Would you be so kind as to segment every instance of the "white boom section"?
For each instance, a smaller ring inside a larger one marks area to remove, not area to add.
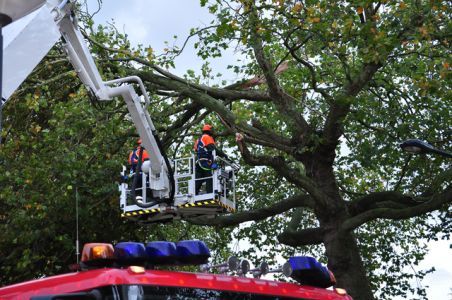
[[[76,20],[71,16],[72,12],[67,5],[60,9],[58,7],[53,10],[57,14],[55,20],[58,25],[61,34],[65,42],[64,46],[70,61],[81,80],[90,91],[100,100],[111,100],[107,90],[109,88],[104,84],[97,68],[90,52],[86,45],[86,44],[81,33],[77,27]]]
[[[47,0],[29,0],[25,1],[11,0],[0,0],[0,11],[3,15],[8,17],[10,21],[15,21],[29,14],[35,10],[41,7]]]
[[[59,39],[60,35],[57,25],[53,19],[50,8],[44,5],[40,9],[21,19],[17,22],[11,24],[5,27],[3,31],[4,35],[4,45],[3,86],[2,97],[7,100],[25,79]]]
[[[99,100],[110,100],[114,97],[120,96],[124,98],[133,121],[142,140],[142,144],[149,152],[150,167],[151,171],[150,177],[151,181],[152,196],[158,198],[169,198],[171,188],[168,177],[168,169],[155,137],[155,128],[149,114],[146,109],[149,103],[149,99],[141,79],[136,76],[104,82],[101,77],[90,52],[76,23],[76,19],[72,10],[72,4],[66,0],[47,0],[45,5],[38,10],[38,17],[33,19],[30,23],[27,30],[21,31],[14,37],[13,48],[5,53],[5,62],[10,62],[10,67],[5,69],[4,78],[16,76],[13,82],[6,81],[6,89],[9,93],[3,95],[6,100],[29,74],[58,39],[54,32],[56,27],[64,40],[64,44],[69,60],[80,78],[90,92],[94,94]],[[119,86],[113,85],[133,81],[138,83],[146,104],[143,108],[140,97],[136,93],[132,85],[126,83]],[[29,56],[31,61],[25,65],[21,65],[24,53]],[[40,46],[41,39],[45,41],[46,45]],[[40,49],[39,53],[35,53],[36,46]],[[29,0],[14,0],[22,3]],[[51,34],[52,38],[44,37]],[[33,41],[28,40],[33,35]]]

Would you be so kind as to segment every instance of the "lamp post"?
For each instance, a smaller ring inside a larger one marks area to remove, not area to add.
[[[418,139],[408,139],[400,144],[400,146],[403,150],[412,154],[423,154],[428,153],[437,154],[443,156],[443,157],[452,158],[452,153],[438,149],[426,142],[422,141]]]

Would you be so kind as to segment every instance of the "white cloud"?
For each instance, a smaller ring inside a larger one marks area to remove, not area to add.
[[[431,274],[427,275],[423,283],[426,286],[430,286],[427,290],[428,299],[452,299],[452,251],[450,247],[451,242],[446,240],[442,240],[429,243],[429,252],[424,261],[418,266],[422,269],[427,269],[431,267],[435,267],[436,271]]]

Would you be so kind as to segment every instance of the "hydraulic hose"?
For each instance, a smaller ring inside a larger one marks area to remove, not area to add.
[[[138,180],[142,180],[142,169],[141,171],[142,163],[142,156],[144,151],[144,147],[141,147],[138,160],[137,169],[136,167],[134,178],[132,183],[131,194],[134,204],[142,208],[148,208],[158,204],[163,203],[167,201],[167,199],[161,198],[152,198],[152,190],[150,194],[150,197],[146,197],[147,199],[143,199],[143,203],[139,203],[136,198],[136,189],[138,182]],[[143,194],[143,190],[148,187],[146,185],[142,186],[142,196]],[[148,198],[152,200],[151,202],[147,203],[147,200]]]
[[[164,158],[168,171],[168,177],[170,184],[170,196],[167,198],[156,198],[152,197],[152,190],[150,196],[143,199],[145,203],[139,203],[136,199],[136,187],[138,183],[138,180],[142,180],[141,173],[142,161],[142,157],[144,149],[142,146],[139,155],[138,162],[134,178],[132,183],[131,194],[134,204],[142,208],[148,208],[161,203],[166,203],[170,205],[174,203],[173,202],[175,191],[175,183],[173,170],[168,158],[164,150],[158,135],[155,132],[153,135],[157,142],[158,147]],[[147,199],[151,200],[151,202],[147,202]],[[145,185],[142,189],[147,188]]]
[[[175,189],[175,185],[174,172],[171,164],[164,149],[160,139],[156,132],[154,132],[153,135],[157,143],[158,147],[160,151],[161,152],[166,164],[168,172],[168,177],[171,187],[170,195],[168,201],[170,202],[167,204],[172,204],[174,200]]]

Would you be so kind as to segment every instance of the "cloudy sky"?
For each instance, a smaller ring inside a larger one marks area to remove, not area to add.
[[[126,1],[112,0],[103,0],[103,6],[101,10],[95,17],[96,23],[104,24],[113,19],[118,29],[127,33],[132,43],[153,47],[158,54],[166,47],[164,41],[173,42],[173,35],[178,35],[178,45],[182,44],[188,34],[190,28],[209,24],[212,17],[205,8],[200,8],[198,0],[175,0],[171,1],[159,0],[130,0]],[[434,266],[436,271],[425,279],[421,284],[431,287],[427,289],[429,299],[452,299],[452,251],[449,247],[450,241],[441,241],[429,244],[430,252],[427,258],[417,269],[426,269]],[[176,61],[176,73],[180,75],[188,69],[198,71],[202,64],[201,60],[195,56],[190,42],[184,53]],[[225,79],[232,82],[238,79],[231,73],[226,70],[226,66],[234,61],[235,54],[231,51],[219,59],[214,60],[211,65],[215,72],[219,72],[225,75]],[[88,5],[91,12],[97,9],[97,0],[89,0]],[[413,285],[418,284],[413,281]]]
[[[182,45],[188,35],[190,28],[208,25],[213,18],[206,9],[199,6],[199,0],[178,0],[174,1],[154,0],[149,1],[141,0],[115,1],[117,0],[103,0],[102,10],[95,17],[95,21],[99,23],[104,24],[113,20],[118,30],[127,33],[132,43],[137,44],[139,43],[145,46],[150,46],[154,49],[156,54],[162,53],[163,49],[166,48],[165,41],[169,42],[170,46],[174,44],[174,35],[177,35],[176,45],[182,46]],[[188,69],[198,71],[204,62],[194,54],[193,47],[193,39],[191,39],[181,56],[176,59],[176,70],[172,70],[179,75],[183,74]],[[238,79],[230,72],[226,70],[226,66],[234,60],[234,52],[231,50],[222,57],[211,61],[211,67],[226,76],[225,80],[229,81],[233,81]],[[88,0],[88,10],[91,12],[97,9],[98,0]]]

